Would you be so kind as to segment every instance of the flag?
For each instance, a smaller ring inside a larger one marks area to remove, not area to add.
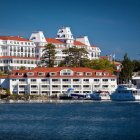
[[[115,52],[112,56],[113,60],[115,60]]]

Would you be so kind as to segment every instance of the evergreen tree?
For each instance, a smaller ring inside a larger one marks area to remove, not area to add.
[[[133,60],[134,68],[134,72],[136,72],[140,71],[140,60]]]
[[[43,54],[41,58],[41,66],[43,63],[43,66],[52,67],[54,67],[55,57],[56,59],[55,54],[56,54],[55,47],[53,44],[50,43],[44,46],[45,48],[43,50]]]
[[[60,65],[62,65],[62,64],[66,66],[78,66],[76,67],[81,66],[82,63],[87,57],[88,52],[87,52],[85,48],[78,48],[75,46],[72,47],[62,51],[64,52],[62,53],[66,54],[66,56],[64,60]]]
[[[134,67],[134,65],[132,61],[128,58],[127,53],[126,55],[125,53],[124,58],[122,62],[122,69],[120,75],[120,79],[121,83],[127,83],[132,79],[132,75]]]

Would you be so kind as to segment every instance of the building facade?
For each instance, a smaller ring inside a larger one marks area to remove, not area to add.
[[[45,68],[37,67],[31,70],[13,70],[11,74],[11,75],[3,77],[4,76],[0,76],[1,86],[5,88],[10,89],[11,93],[16,94],[23,95],[21,94],[38,95],[48,95],[48,96],[65,93],[69,88],[73,88],[75,93],[91,93],[98,90],[113,92],[116,88],[117,87],[117,83],[116,76],[111,73],[110,71],[100,70],[93,70],[89,68],[75,67],[77,68],[69,67],[63,67]]]
[[[30,39],[22,38],[24,37],[14,36],[0,36],[0,70],[8,71],[14,69],[19,69],[22,67],[26,67],[27,69],[31,69],[35,67],[38,64],[43,53],[44,46],[49,43],[51,43],[55,45],[56,49],[56,59],[55,64],[56,66],[64,59],[66,55],[62,53],[62,50],[66,49],[70,47],[75,46],[79,48],[84,48],[87,50],[89,59],[98,59],[100,56],[101,51],[98,47],[90,45],[90,43],[87,36],[81,37],[74,39],[73,35],[69,27],[62,27],[60,30],[59,28],[56,38],[46,38],[42,31],[35,32],[31,34]]]
[[[140,70],[139,72],[135,72],[132,77],[133,83],[135,83],[138,89],[140,89]]]

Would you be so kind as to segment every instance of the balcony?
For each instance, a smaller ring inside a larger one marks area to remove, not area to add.
[[[19,84],[27,84],[27,82],[25,81],[21,82],[20,80]]]
[[[89,84],[91,82],[87,81],[83,81],[83,84]]]
[[[30,90],[38,90],[38,88],[36,87],[31,87]]]
[[[60,81],[52,81],[52,84],[61,84]]]
[[[61,83],[66,85],[67,84],[71,84],[71,81],[61,81],[63,82]]]
[[[49,81],[41,81],[41,84],[49,84]]]
[[[49,91],[50,90],[49,87],[47,88],[40,88],[41,91],[45,91],[48,90]]]
[[[73,81],[73,84],[81,84],[81,81]]]
[[[83,90],[91,90],[91,87],[83,87]]]
[[[58,88],[52,88],[52,90],[60,90],[60,88],[56,87]]]

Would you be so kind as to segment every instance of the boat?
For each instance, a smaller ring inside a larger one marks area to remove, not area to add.
[[[94,100],[110,100],[110,93],[107,91],[103,91],[99,90],[101,91],[95,91],[91,94],[90,95],[91,99]]]
[[[68,91],[67,89],[66,93],[61,94],[59,97],[59,99],[65,100],[69,100],[73,98],[71,95],[74,91],[74,89],[72,88],[68,88]]]
[[[67,100],[72,99],[76,100],[83,99],[81,100],[90,99],[90,95],[85,93],[74,93],[74,89],[72,88],[68,88],[68,91],[67,89],[66,93],[60,95],[59,98],[60,99]]]
[[[71,96],[73,99],[87,99],[87,94],[81,93],[72,93]]]
[[[111,100],[118,101],[135,101],[140,100],[140,89],[138,89],[132,84],[120,84],[122,85],[118,85],[117,89],[110,95],[111,99]]]
[[[65,100],[69,100],[72,99],[72,96],[68,96],[67,94],[63,94],[59,96],[59,99]]]

